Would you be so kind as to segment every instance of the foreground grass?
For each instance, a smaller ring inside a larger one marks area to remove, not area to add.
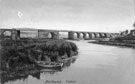
[[[36,66],[35,62],[40,60],[45,61],[52,62],[50,61],[58,62],[62,60],[62,58],[67,58],[78,54],[78,49],[76,45],[76,44],[64,40],[50,39],[39,39],[41,40],[33,39],[26,39],[18,41],[13,41],[9,40],[1,41],[1,45],[0,52],[1,53],[0,57],[1,63],[0,67],[2,71],[6,71],[11,70],[9,71],[16,70],[20,70],[24,69],[24,70],[29,68],[32,69]]]

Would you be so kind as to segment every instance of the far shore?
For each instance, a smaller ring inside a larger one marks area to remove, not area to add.
[[[124,42],[114,41],[89,41],[88,43],[101,44],[106,45],[110,45],[117,46],[126,47],[135,48],[135,43]]]

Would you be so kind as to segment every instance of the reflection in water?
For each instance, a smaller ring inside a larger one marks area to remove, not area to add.
[[[40,79],[40,72],[37,72],[32,74],[30,75],[35,78]]]
[[[76,59],[77,58],[74,58],[70,59],[64,62],[63,68],[67,68],[71,66],[72,63],[75,63]]]
[[[23,80],[27,79],[29,75],[30,75],[35,78],[40,79],[40,73],[36,70],[32,70],[34,71],[28,71],[30,72],[27,71],[23,72],[25,71],[21,72],[22,71],[18,72],[4,73],[1,74],[1,83],[4,84],[6,82],[19,80]]]
[[[10,81],[23,80],[24,80],[29,77],[28,76],[27,74],[23,74],[19,73],[21,74],[15,73],[17,74],[11,73],[1,73],[1,83],[4,84],[6,82]]]
[[[55,74],[56,72],[60,72],[65,68],[69,68],[67,67],[71,66],[71,63],[75,63],[76,59],[77,58],[73,58],[65,61],[63,66],[62,69],[56,69],[58,68],[54,69],[45,69],[41,68],[38,70],[24,71],[17,72],[7,73],[1,73],[1,83],[3,84],[10,81],[23,80],[27,79],[29,76],[33,76],[31,77],[35,78],[39,80],[40,79],[40,75],[42,74],[46,75],[47,74]]]

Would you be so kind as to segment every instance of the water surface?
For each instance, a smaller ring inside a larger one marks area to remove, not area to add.
[[[135,84],[135,49],[130,48],[126,48],[111,46],[101,45],[89,43],[86,42],[88,41],[74,41],[72,42],[76,43],[79,49],[79,54],[76,60],[72,61],[74,62],[72,63],[67,64],[67,67],[63,68],[63,70],[62,71],[52,72],[48,72],[38,73],[38,74],[34,76],[30,75],[24,79],[20,79],[12,81],[5,82],[5,84]],[[46,82],[49,81],[51,82]]]

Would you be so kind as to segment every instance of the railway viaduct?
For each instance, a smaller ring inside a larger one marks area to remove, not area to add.
[[[23,29],[0,29],[0,37],[3,41],[5,39],[20,40],[22,38],[34,38],[38,39],[43,38],[60,39],[68,39],[72,40],[79,39],[83,39],[88,40],[97,39],[101,38],[99,39],[106,38],[111,38],[115,37],[119,35],[118,33],[114,33],[98,32],[92,32],[74,31],[58,30],[51,30],[35,29],[25,29],[21,28]]]

